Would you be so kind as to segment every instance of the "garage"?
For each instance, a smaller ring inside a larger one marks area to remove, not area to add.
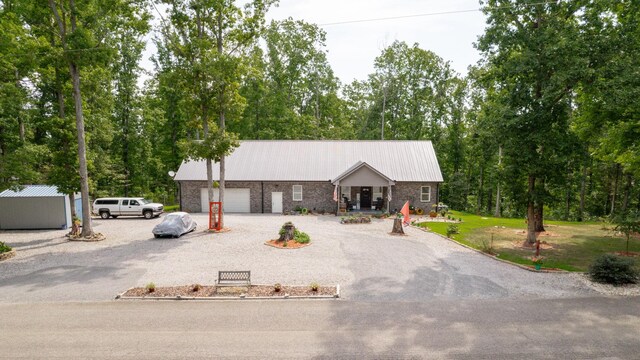
[[[225,188],[225,202],[223,205],[224,212],[231,213],[250,213],[250,189],[246,188]],[[207,188],[201,188],[201,205],[202,203],[201,211],[206,213],[209,211],[208,196],[208,192]],[[219,201],[219,189],[214,189],[214,201]]]
[[[27,185],[16,191],[8,189],[0,193],[0,229],[66,229],[72,226],[70,203],[69,197],[65,194],[59,193],[55,186],[37,185]],[[76,198],[76,210],[81,213],[81,203],[79,193]]]

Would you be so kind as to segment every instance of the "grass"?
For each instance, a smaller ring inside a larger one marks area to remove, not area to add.
[[[542,267],[563,269],[570,271],[586,271],[595,258],[600,254],[625,251],[626,242],[622,236],[618,236],[611,230],[612,226],[605,227],[606,223],[586,223],[551,221],[546,221],[545,226],[547,233],[541,235],[540,240],[551,245],[553,249],[541,249],[541,255],[546,259]],[[480,250],[489,246],[493,235],[493,249],[499,258],[525,265],[532,265],[531,258],[536,251],[515,246],[526,241],[526,224],[524,219],[520,219],[485,217],[462,212],[450,211],[456,219],[462,218],[464,222],[458,223],[459,233],[451,236],[455,241]],[[418,226],[427,227],[432,231],[446,236],[447,226],[451,223],[437,222],[423,222]],[[630,240],[630,252],[640,252],[640,242],[638,238]],[[636,266],[640,268],[640,261],[636,261]]]

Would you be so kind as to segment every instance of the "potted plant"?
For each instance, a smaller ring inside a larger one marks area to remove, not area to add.
[[[412,205],[410,205],[409,208],[409,213],[411,214],[415,214],[415,207]]]

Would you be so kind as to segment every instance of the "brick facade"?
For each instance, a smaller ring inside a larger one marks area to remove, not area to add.
[[[250,188],[250,213],[271,213],[272,206],[271,201],[271,192],[283,192],[283,212],[291,212],[298,206],[317,211],[333,212],[337,211],[337,205],[333,200],[334,187],[329,181],[323,182],[246,182],[226,181],[226,188]],[[431,205],[437,203],[437,183],[401,182],[392,187],[392,199],[389,210],[399,210],[408,199],[412,206],[423,208],[427,214],[431,209]],[[206,181],[180,181],[181,198],[180,202],[182,211],[191,212],[201,212],[201,188],[206,188]],[[421,186],[431,186],[431,197],[429,202],[425,203],[421,202]],[[293,185],[302,185],[302,201],[293,201]],[[383,199],[387,199],[387,191],[386,186],[383,190]],[[352,187],[352,198],[355,199],[355,187]],[[384,209],[386,210],[386,200]]]
[[[400,182],[392,187],[392,198],[390,206],[392,213],[395,208],[398,212],[407,200],[410,204],[417,208],[422,208],[427,214],[431,209],[433,204],[437,204],[437,199],[438,183],[405,182]],[[421,202],[421,186],[431,186],[430,198],[430,202]]]

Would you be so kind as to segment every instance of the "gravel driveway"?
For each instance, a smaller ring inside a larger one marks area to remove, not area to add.
[[[288,216],[255,214],[249,215],[227,214],[225,222],[232,231],[220,234],[211,234],[199,229],[178,239],[154,239],[150,229],[162,219],[147,220],[140,218],[94,219],[94,230],[107,235],[107,240],[95,243],[71,242],[64,237],[65,231],[0,231],[0,239],[17,249],[17,257],[0,263],[0,301],[7,302],[108,300],[128,288],[153,282],[157,285],[213,284],[219,270],[252,270],[252,283],[304,285],[314,282],[322,284],[340,284],[343,298],[370,301],[419,301],[437,298],[467,298],[572,297],[596,294],[579,274],[557,274],[535,273],[496,261],[433,234],[407,227],[407,237],[390,236],[391,220],[373,220],[373,224],[341,225],[336,216]],[[263,245],[266,240],[277,238],[278,228],[286,221],[293,221],[298,228],[310,235],[313,245],[300,249],[278,249]],[[207,224],[207,215],[194,214],[198,224]]]

